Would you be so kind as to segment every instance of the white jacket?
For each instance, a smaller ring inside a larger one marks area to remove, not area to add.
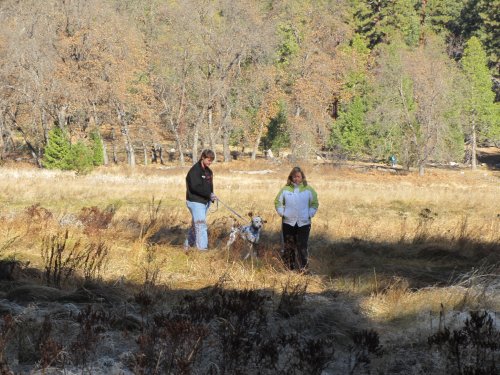
[[[297,223],[298,227],[311,224],[311,219],[316,213],[319,206],[318,201],[317,194],[313,188],[308,185],[304,186],[302,183],[297,186],[293,186],[287,185],[281,189],[275,199],[275,207],[278,214],[283,218],[283,222],[294,227]]]

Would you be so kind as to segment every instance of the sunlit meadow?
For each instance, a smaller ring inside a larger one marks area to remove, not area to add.
[[[446,170],[430,169],[423,178],[416,173],[359,165],[342,167],[325,164],[303,164],[308,182],[317,190],[320,206],[313,223],[310,241],[311,275],[301,275],[286,270],[280,262],[280,220],[274,210],[273,201],[279,189],[285,182],[292,165],[262,161],[213,164],[215,191],[221,202],[212,206],[208,217],[211,249],[208,253],[185,252],[182,245],[190,219],[185,203],[185,167],[155,165],[130,169],[108,167],[79,177],[73,173],[5,168],[0,170],[0,249],[2,258],[19,260],[43,270],[47,263],[42,254],[48,240],[67,233],[68,243],[91,247],[99,243],[109,250],[106,260],[97,270],[103,281],[139,286],[149,282],[169,289],[196,290],[217,284],[227,288],[269,290],[279,293],[292,285],[304,285],[310,313],[306,322],[319,330],[335,327],[338,342],[346,341],[344,334],[357,327],[376,329],[383,334],[385,347],[395,347],[416,340],[425,340],[444,319],[463,321],[461,313],[471,310],[500,311],[499,279],[500,241],[500,174],[493,171]],[[247,219],[249,213],[261,215],[266,221],[257,259],[241,260],[238,254],[224,248],[232,221],[243,223],[227,207]],[[97,220],[110,219],[101,226]]]

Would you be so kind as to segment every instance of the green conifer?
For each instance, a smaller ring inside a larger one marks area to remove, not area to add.
[[[92,154],[93,154],[92,158],[92,162],[94,166],[99,166],[104,164],[104,153],[102,145],[102,140],[100,135],[98,131],[97,130],[90,132],[91,146]]]
[[[472,167],[476,168],[476,160],[475,156],[477,143],[489,135],[489,133],[496,133],[498,126],[498,107],[494,104],[495,95],[492,89],[492,82],[487,63],[488,62],[486,53],[483,48],[481,41],[476,37],[472,37],[467,43],[461,63],[467,84],[467,88],[465,94],[465,102],[464,111],[468,125],[468,130],[472,151]]]
[[[71,169],[70,164],[70,143],[69,138],[63,130],[56,126],[49,133],[48,138],[48,142],[44,152],[43,163],[44,167],[51,169],[59,169],[66,170]]]

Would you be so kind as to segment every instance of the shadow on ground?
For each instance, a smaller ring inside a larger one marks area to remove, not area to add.
[[[383,355],[379,333],[371,328],[377,325],[360,312],[357,297],[349,293],[328,289],[321,293],[308,293],[307,286],[311,276],[289,277],[281,292],[268,289],[227,289],[223,279],[214,285],[198,289],[175,289],[149,282],[140,285],[121,279],[106,282],[72,277],[59,288],[44,285],[44,271],[23,266],[17,269],[10,264],[7,272],[0,275],[0,333],[2,369],[12,369],[17,373],[30,373],[35,368],[56,367],[60,369],[77,368],[96,374],[112,373],[232,374],[236,373],[257,374],[295,373],[306,374],[368,373],[376,358]],[[333,242],[313,234],[310,241],[311,269],[315,278],[352,280],[354,284],[362,279],[370,280],[376,275],[382,293],[385,281],[395,277],[407,280],[410,289],[452,284],[461,275],[482,264],[497,264],[500,260],[499,244],[464,241],[452,243],[442,238],[422,238],[414,242],[378,243],[353,238],[349,241]],[[414,365],[412,361],[402,363],[397,357],[385,352],[386,358],[377,366],[381,373],[407,374]],[[263,260],[279,258],[279,232],[265,232],[262,237],[260,250]],[[152,242],[178,246],[181,228],[161,228],[149,238]],[[431,369],[433,363],[426,346],[420,346],[416,352],[405,352],[405,358],[412,355],[416,363],[426,363]],[[227,237],[223,230],[212,234],[211,242],[220,248]],[[279,272],[293,276],[286,270],[278,267]],[[64,361],[58,360],[64,349]],[[266,264],[260,260],[255,267]]]
[[[500,170],[500,149],[491,147],[493,148],[487,148],[479,150],[477,154],[477,158],[479,163],[486,164],[488,168],[489,169],[496,170]]]

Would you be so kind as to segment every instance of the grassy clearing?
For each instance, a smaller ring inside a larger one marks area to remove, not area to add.
[[[183,252],[182,245],[190,218],[184,202],[184,178],[187,168],[153,166],[134,169],[106,168],[84,176],[50,171],[2,169],[0,183],[0,254],[2,258],[29,262],[29,267],[41,270],[47,267],[41,252],[50,236],[59,238],[68,230],[68,249],[76,243],[83,249],[96,249],[99,243],[107,249],[106,261],[98,270],[87,267],[86,272],[111,285],[126,285],[133,294],[149,285],[164,288],[168,305],[179,298],[175,291],[193,293],[218,284],[229,290],[255,290],[272,293],[274,300],[286,293],[294,304],[302,294],[297,287],[307,293],[300,320],[289,319],[287,323],[299,330],[309,324],[309,329],[318,334],[328,332],[339,344],[348,342],[349,332],[356,329],[376,329],[384,333],[386,348],[432,334],[443,314],[472,310],[500,311],[499,279],[500,249],[499,173],[490,171],[459,171],[431,170],[423,178],[413,174],[396,174],[369,168],[337,168],[330,165],[305,165],[307,180],[318,192],[320,208],[314,221],[310,244],[312,276],[300,275],[286,271],[279,260],[280,236],[280,221],[273,208],[274,196],[285,181],[291,166],[258,161],[252,164],[238,161],[226,165],[214,164],[216,193],[222,201],[244,216],[251,211],[267,220],[262,239],[261,258],[243,263],[235,253],[224,250],[232,214],[221,205],[212,207],[209,217],[211,251],[207,253]],[[402,328],[419,334],[408,337],[398,334]],[[79,286],[69,280],[62,288],[70,289]],[[75,266],[75,273],[82,273],[82,266]]]

